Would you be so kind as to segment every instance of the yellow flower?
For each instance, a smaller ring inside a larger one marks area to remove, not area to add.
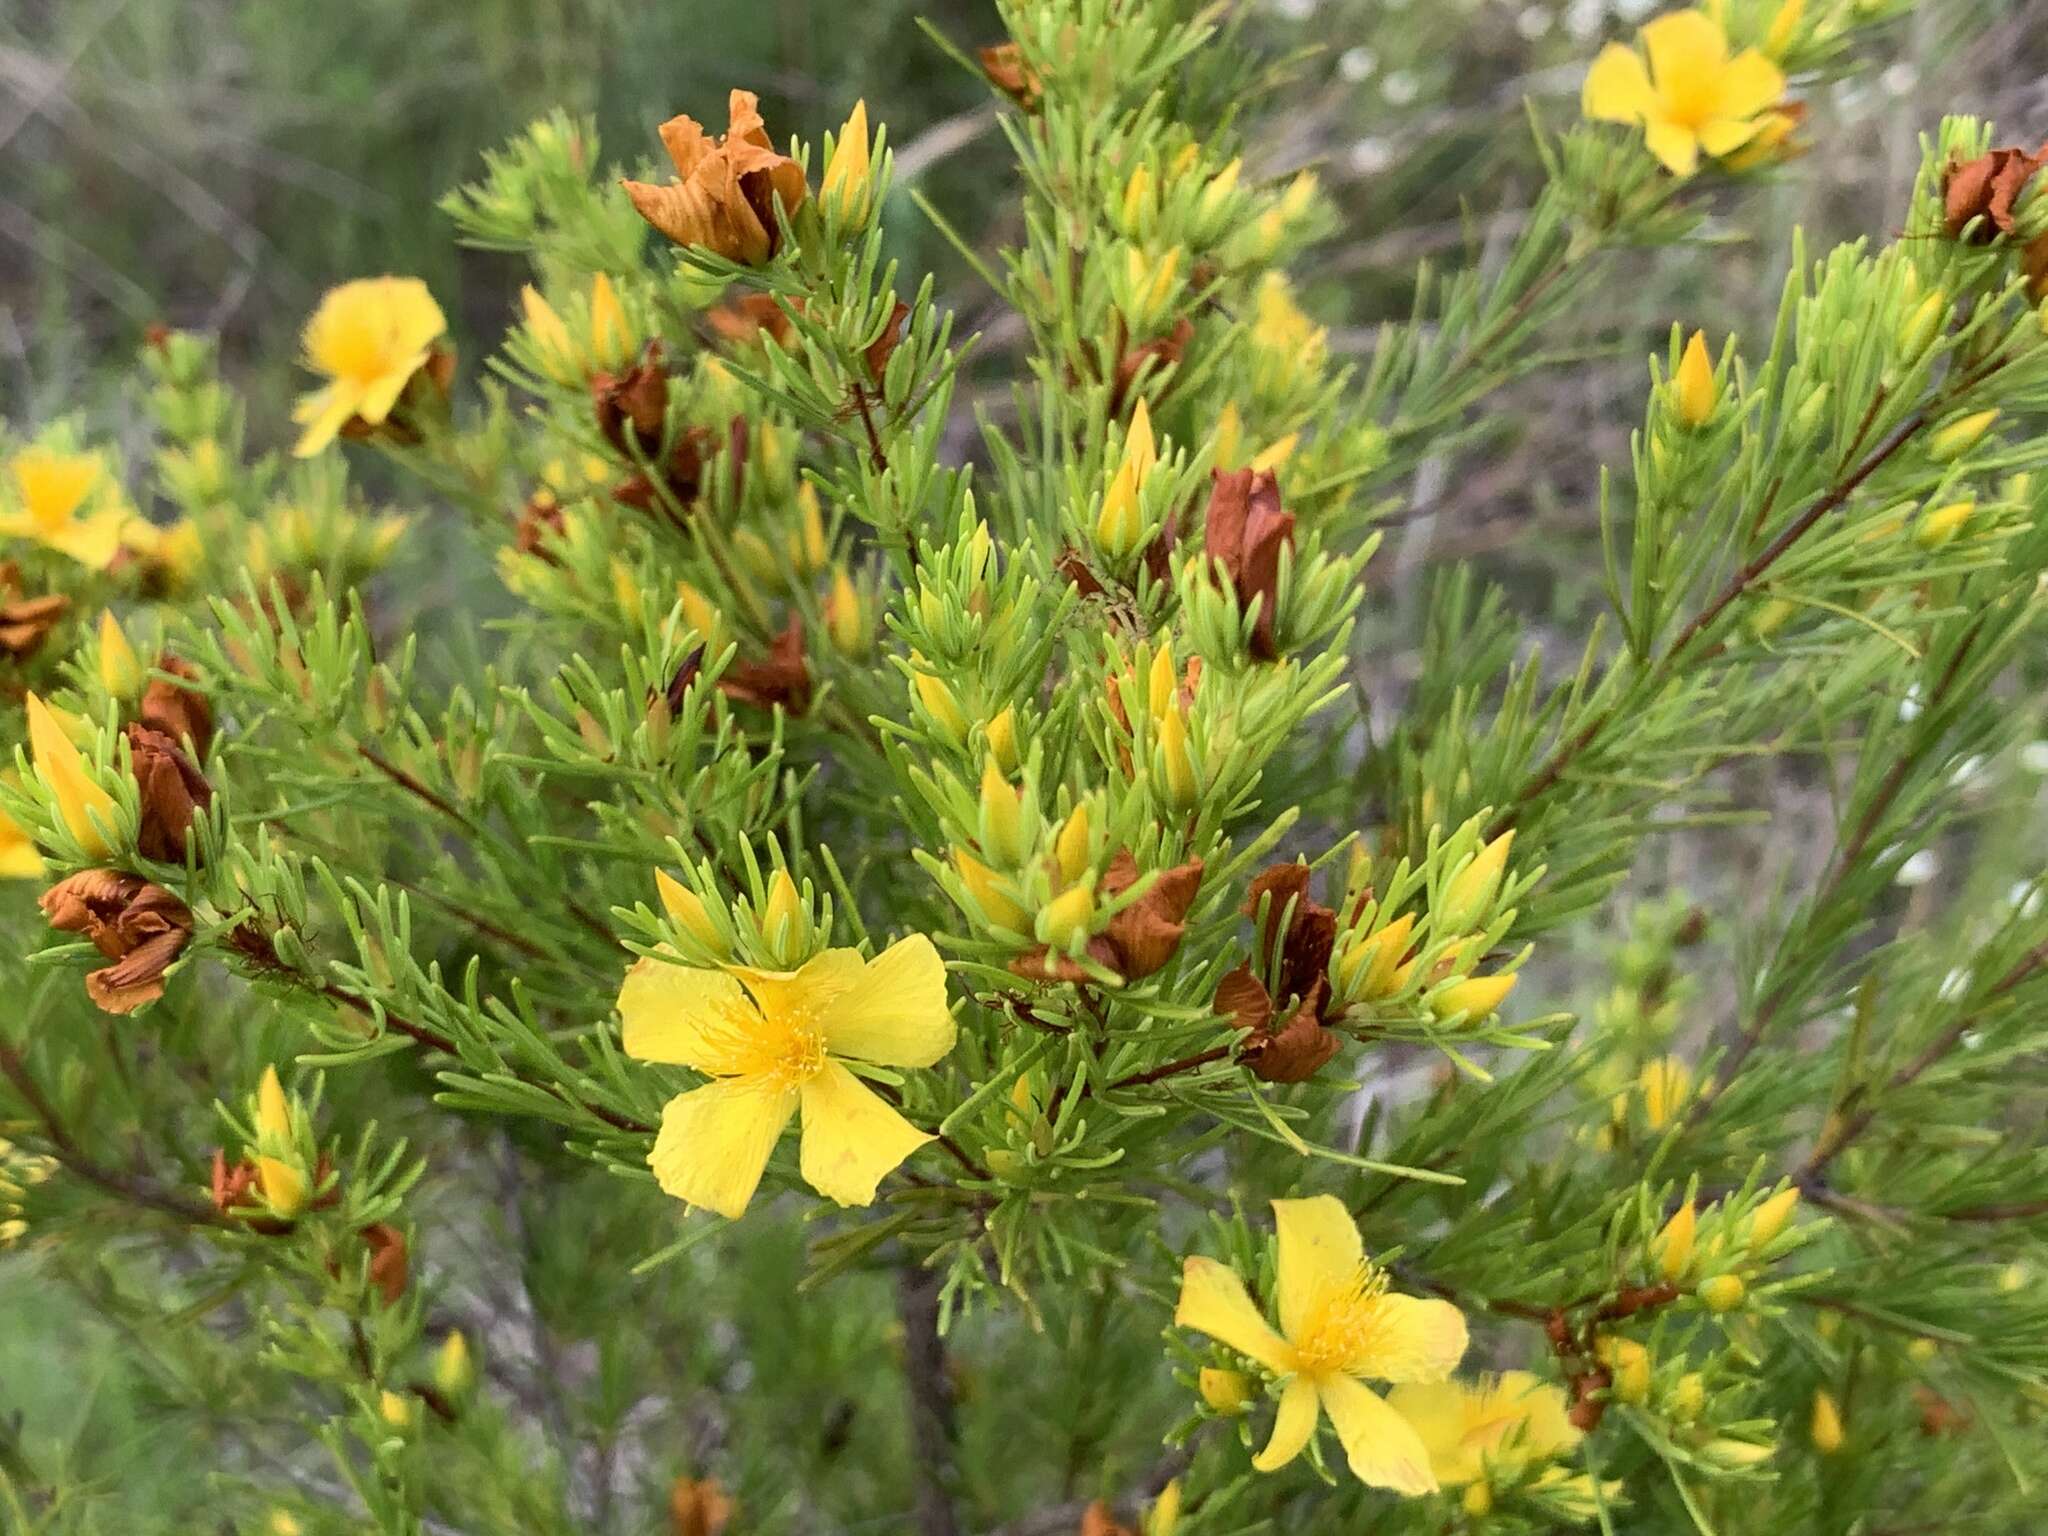
[[[50,709],[32,692],[25,699],[33,764],[56,804],[61,818],[78,844],[92,857],[104,857],[111,851],[105,830],[115,825],[115,806],[111,795],[94,780],[82,756]]]
[[[1368,1484],[1415,1496],[1437,1489],[1428,1446],[1406,1418],[1362,1382],[1361,1377],[1406,1384],[1443,1381],[1465,1352],[1468,1333],[1463,1315],[1447,1302],[1390,1292],[1385,1274],[1366,1259],[1358,1231],[1341,1201],[1327,1195],[1276,1201],[1278,1331],[1268,1322],[1236,1273],[1214,1259],[1188,1257],[1174,1323],[1203,1332],[1256,1362],[1283,1382],[1274,1432],[1252,1465],[1270,1473],[1295,1459],[1314,1437],[1321,1413],[1328,1412],[1354,1473]]]
[[[301,398],[292,415],[305,429],[293,451],[302,458],[325,448],[352,418],[374,426],[387,418],[412,378],[428,363],[433,343],[446,331],[446,319],[424,283],[415,278],[386,276],[350,281],[328,291],[303,330],[304,366],[330,380],[325,386]]]
[[[44,864],[31,838],[13,819],[0,811],[0,879],[38,879],[44,874]]]
[[[1810,1438],[1816,1450],[1824,1455],[1832,1454],[1840,1449],[1845,1439],[1845,1430],[1839,1403],[1830,1391],[1822,1389],[1816,1391],[1811,1411]]]
[[[649,1162],[665,1193],[732,1219],[746,1211],[775,1143],[801,1108],[801,1175],[819,1192],[843,1205],[871,1204],[880,1179],[933,1136],[914,1127],[843,1065],[848,1060],[899,1068],[928,1068],[952,1050],[956,1032],[946,999],[945,967],[930,940],[920,935],[901,940],[870,962],[851,949],[826,950],[795,972],[691,969],[649,958],[634,964],[618,999],[625,1052],[636,1059],[688,1066],[713,1080],[669,1101]]]
[[[1642,125],[1649,150],[1674,175],[1689,176],[1697,167],[1700,155],[1725,156],[1745,145],[1760,128],[1760,118],[1783,97],[1784,74],[1762,52],[1749,48],[1731,58],[1726,34],[1709,16],[1695,9],[1658,16],[1640,30],[1648,61],[1635,48],[1610,43],[1595,60],[1582,89],[1582,111],[1591,119]]]
[[[0,538],[22,538],[39,543],[95,570],[103,570],[113,562],[133,514],[99,453],[71,453],[30,446],[13,456],[8,466],[15,494],[10,504],[0,505]]]
[[[1490,1466],[1515,1469],[1552,1459],[1576,1445],[1583,1435],[1569,1420],[1564,1391],[1526,1371],[1511,1371],[1473,1382],[1412,1383],[1395,1387],[1387,1402],[1414,1427],[1428,1451],[1431,1471],[1441,1486],[1454,1487],[1478,1481]]]

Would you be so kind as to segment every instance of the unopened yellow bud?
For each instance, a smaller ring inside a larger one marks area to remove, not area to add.
[[[1055,841],[1055,859],[1062,885],[1068,885],[1080,879],[1090,866],[1091,853],[1089,817],[1087,806],[1083,804],[1075,807],[1063,824]]]
[[[655,877],[658,895],[663,907],[676,926],[709,951],[722,954],[725,950],[725,939],[709,914],[707,906],[697,894],[661,870],[657,870]]]
[[[1147,712],[1156,720],[1162,720],[1175,706],[1179,675],[1175,660],[1170,646],[1163,644],[1154,654],[1147,671]]]
[[[1030,933],[1032,927],[1027,911],[1013,898],[1005,884],[996,873],[964,850],[956,847],[953,851],[954,863],[969,894],[991,926],[1022,934]]]
[[[1928,455],[1937,462],[1948,462],[1960,457],[1974,447],[1987,433],[2000,415],[1998,408],[1988,408],[1955,418],[1935,430],[1928,439]]]
[[[1725,1467],[1740,1469],[1759,1465],[1771,1459],[1774,1452],[1772,1447],[1726,1437],[1711,1440],[1703,1449],[1703,1455]]]
[[[295,1517],[285,1510],[278,1509],[271,1512],[266,1524],[268,1536],[302,1536],[303,1526]]]
[[[807,576],[823,568],[830,553],[820,501],[814,486],[807,481],[798,486],[799,530],[795,564]]]
[[[1652,1251],[1659,1270],[1667,1280],[1677,1280],[1686,1272],[1694,1256],[1697,1227],[1697,1214],[1693,1200],[1688,1199],[1670,1219],[1652,1242]]]
[[[1839,1403],[1829,1391],[1823,1389],[1816,1391],[1812,1406],[1810,1425],[1810,1435],[1813,1446],[1821,1455],[1831,1455],[1840,1449],[1845,1439],[1845,1430]]]
[[[1019,761],[1016,734],[1016,714],[1013,706],[1007,706],[986,724],[985,733],[988,747],[998,766],[1006,773],[1015,772]]]
[[[859,659],[867,653],[872,637],[860,593],[844,567],[836,566],[826,604],[826,618],[829,637],[836,651],[850,659]]]
[[[1772,59],[1782,59],[1793,41],[1803,16],[1805,0],[1784,0],[1767,31],[1763,46],[1764,53]]]
[[[1448,884],[1437,917],[1439,927],[1451,931],[1466,931],[1478,928],[1488,914],[1501,885],[1508,856],[1515,834],[1512,829],[1502,833],[1481,847]]]
[[[1174,247],[1158,258],[1151,258],[1140,248],[1132,245],[1126,253],[1126,273],[1131,313],[1126,317],[1132,326],[1141,330],[1147,327],[1166,309],[1175,289],[1182,252],[1179,246]]]
[[[771,583],[778,581],[782,573],[781,563],[771,545],[758,533],[750,529],[741,529],[731,535],[732,546],[746,574],[758,582]]]
[[[1180,708],[1169,707],[1159,722],[1158,739],[1167,797],[1172,804],[1181,809],[1192,808],[1199,800],[1200,788],[1186,722]]]
[[[100,680],[110,696],[123,700],[131,698],[140,688],[143,674],[141,663],[121,627],[110,611],[103,611],[98,628],[99,649],[98,668]]]
[[[702,591],[688,582],[678,581],[676,590],[685,622],[707,646],[716,644],[721,630],[721,614]]]
[[[1520,973],[1500,973],[1492,975],[1471,977],[1435,992],[1430,999],[1432,1010],[1440,1019],[1463,1013],[1469,1023],[1478,1023],[1495,1013],[1516,985]]]
[[[591,292],[590,314],[592,362],[604,369],[617,372],[629,363],[636,349],[637,341],[609,275],[601,271],[594,276]]]
[[[980,839],[984,849],[1000,868],[1014,868],[1023,862],[1025,852],[1023,838],[1020,793],[1007,782],[992,753],[985,761],[980,787]]]
[[[1715,381],[1713,363],[1702,331],[1695,330],[1688,341],[1673,381],[1673,396],[1676,413],[1681,423],[1691,428],[1703,427],[1714,415],[1719,403],[1719,390]]]
[[[1681,1422],[1690,1422],[1698,1417],[1705,1407],[1706,1393],[1703,1375],[1695,1371],[1682,1374],[1674,1385],[1671,1396],[1670,1407],[1671,1416]]]
[[[273,1215],[282,1219],[291,1219],[305,1209],[308,1197],[307,1177],[297,1166],[285,1160],[265,1154],[255,1156],[257,1190],[265,1205]]]
[[[824,173],[819,195],[819,206],[839,223],[856,226],[866,221],[871,175],[869,123],[863,98],[858,100],[836,139]]]
[[[1151,1507],[1144,1522],[1143,1536],[1172,1536],[1178,1525],[1182,1500],[1182,1486],[1179,1478],[1172,1478],[1161,1490]]]
[[[1965,499],[1931,509],[1920,518],[1914,531],[1915,541],[1922,547],[1930,550],[1942,547],[1952,540],[1967,523],[1975,508],[1975,499]]]
[[[1239,1371],[1214,1367],[1200,1368],[1198,1379],[1198,1389],[1205,1403],[1217,1413],[1234,1414],[1245,1412],[1255,1397],[1249,1379]]]
[[[1396,991],[1405,983],[1406,975],[1402,964],[1415,922],[1414,914],[1403,914],[1346,952],[1340,966],[1340,978],[1353,995],[1368,1000],[1382,998]]]
[[[1242,445],[1243,430],[1241,414],[1234,402],[1228,402],[1217,415],[1214,431],[1213,465],[1219,469],[1232,469],[1238,467],[1238,459]]]
[[[932,674],[920,671],[913,674],[913,686],[918,700],[940,734],[956,747],[965,741],[968,722],[955,693],[945,681]]]
[[[446,1397],[457,1401],[466,1396],[475,1379],[474,1367],[465,1335],[459,1330],[451,1330],[437,1350],[433,1369],[434,1385]]]
[[[1153,177],[1148,164],[1140,162],[1126,182],[1121,201],[1121,214],[1122,226],[1126,232],[1141,237],[1149,233],[1152,225],[1155,206]]]
[[[771,876],[761,914],[760,929],[764,939],[773,939],[780,935],[785,942],[802,948],[809,941],[809,915],[795,882],[786,869],[777,868]]]
[[[112,850],[102,827],[113,827],[115,820],[113,797],[93,779],[80,752],[72,743],[54,713],[32,691],[25,698],[33,765],[52,796],[66,829],[90,857],[104,857]]]
[[[1298,431],[1287,434],[1253,456],[1248,467],[1257,472],[1273,472],[1283,467],[1299,445],[1301,435]]]
[[[1095,911],[1092,883],[1082,882],[1074,885],[1054,898],[1039,912],[1036,927],[1037,937],[1056,951],[1071,951],[1088,937]]]
[[[1647,1063],[1642,1070],[1638,1082],[1646,1122],[1650,1129],[1661,1131],[1670,1125],[1691,1096],[1692,1076],[1689,1066],[1678,1056],[1666,1056]]]
[[[1925,296],[1909,314],[1901,326],[1897,337],[1900,354],[1905,361],[1917,359],[1933,341],[1946,317],[1948,302],[1945,292],[1938,289]]]
[[[258,1083],[256,1126],[259,1135],[277,1146],[287,1146],[293,1141],[293,1127],[288,1100],[275,1066],[267,1064]]]
[[[1698,1294],[1703,1303],[1714,1313],[1724,1313],[1732,1311],[1743,1304],[1747,1294],[1746,1287],[1741,1277],[1729,1272],[1706,1279],[1698,1288]]]
[[[642,592],[636,573],[623,558],[613,557],[609,563],[609,572],[615,603],[621,616],[629,622],[637,624],[642,616]]]
[[[1476,1520],[1484,1517],[1491,1511],[1494,1501],[1489,1484],[1483,1478],[1468,1484],[1461,1496],[1461,1506],[1466,1514]]]
[[[408,1400],[396,1393],[387,1389],[380,1393],[378,1410],[380,1418],[389,1426],[399,1429],[407,1427],[412,1422],[412,1409]]]
[[[532,285],[524,285],[520,296],[527,332],[542,373],[555,382],[571,386],[581,385],[583,378],[576,347],[568,327],[560,315]]]
[[[1753,1213],[1749,1227],[1748,1246],[1751,1252],[1760,1251],[1768,1245],[1784,1230],[1797,1206],[1800,1194],[1796,1187],[1787,1187],[1761,1203]]]
[[[1652,1379],[1652,1363],[1648,1350],[1639,1342],[1624,1338],[1610,1336],[1599,1339],[1598,1356],[1611,1372],[1614,1393],[1622,1402],[1640,1404],[1648,1400]]]
[[[1197,211],[1204,219],[1213,219],[1221,213],[1235,192],[1242,169],[1241,158],[1234,158],[1213,176],[1203,189],[1197,203]]]
[[[1939,1347],[1933,1339],[1925,1337],[1916,1337],[1906,1345],[1906,1354],[1913,1362],[1923,1364],[1933,1360],[1939,1352]]]

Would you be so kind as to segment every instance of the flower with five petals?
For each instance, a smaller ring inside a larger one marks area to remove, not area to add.
[[[1642,125],[1649,150],[1674,176],[1690,176],[1696,169],[1701,154],[1726,157],[1750,142],[1784,94],[1785,75],[1762,51],[1752,48],[1732,56],[1724,30],[1702,10],[1683,10],[1656,17],[1640,30],[1644,53],[1622,44],[1610,44],[1598,55],[1584,83],[1581,108],[1590,119]]]

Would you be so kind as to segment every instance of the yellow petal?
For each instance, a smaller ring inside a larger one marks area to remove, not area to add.
[[[1319,1417],[1319,1397],[1315,1382],[1306,1375],[1297,1375],[1288,1380],[1283,1390],[1272,1434],[1265,1448],[1253,1458],[1252,1466],[1260,1472],[1272,1472],[1288,1464],[1304,1450],[1314,1433]]]
[[[45,536],[45,542],[52,548],[94,570],[104,570],[120,551],[123,533],[131,518],[125,511],[114,509],[87,517],[78,518]]]
[[[333,442],[342,426],[355,414],[359,396],[353,388],[337,383],[303,398],[294,410],[294,419],[303,424],[305,429],[293,448],[294,455],[303,458],[318,454]]]
[[[1464,1355],[1469,1338],[1463,1313],[1449,1302],[1388,1292],[1374,1302],[1373,1324],[1366,1347],[1345,1366],[1356,1374],[1397,1383],[1435,1381],[1446,1377]]]
[[[1690,176],[1697,168],[1699,156],[1699,141],[1693,130],[1681,124],[1666,119],[1653,117],[1645,122],[1645,142],[1651,153],[1673,174],[1680,177]]]
[[[356,412],[366,423],[377,424],[386,420],[411,379],[428,362],[428,352],[422,351],[400,362],[389,371],[365,386]]]
[[[1643,25],[1640,36],[1649,58],[1650,70],[1660,93],[1668,99],[1674,92],[1682,93],[1719,74],[1728,57],[1725,33],[1708,17],[1698,10],[1679,10],[1662,15]]]
[[[83,758],[41,699],[30,692],[25,701],[34,765],[55,800],[62,820],[80,846],[93,857],[104,857],[111,849],[103,827],[111,827],[115,820],[113,797],[90,776]]]
[[[733,1220],[743,1214],[757,1187],[770,1154],[797,1107],[797,1092],[753,1078],[718,1081],[674,1098],[667,1105],[649,1163],[661,1188],[671,1196]]]
[[[944,963],[929,938],[914,934],[895,943],[865,966],[852,986],[837,996],[821,1014],[819,1027],[830,1054],[907,1069],[931,1066],[955,1046],[956,1026],[948,1006]]]
[[[1654,106],[1655,96],[1643,59],[1633,48],[1610,42],[1598,56],[1588,73],[1582,89],[1582,113],[1594,120],[1635,123],[1646,117]]]
[[[804,1013],[821,1020],[839,997],[858,984],[865,966],[858,951],[848,948],[822,951],[795,971],[772,971],[737,966],[733,972],[753,996],[763,1015],[772,1020],[791,1020]]]
[[[1294,1351],[1272,1328],[1250,1297],[1241,1278],[1227,1266],[1207,1257],[1195,1256],[1185,1260],[1182,1287],[1174,1319],[1175,1325],[1197,1329],[1278,1374],[1294,1369]]]
[[[1277,1235],[1277,1299],[1281,1330],[1289,1339],[1299,1339],[1321,1302],[1331,1294],[1355,1288],[1365,1260],[1359,1229],[1341,1201],[1327,1194],[1310,1198],[1273,1201]]]
[[[1438,1482],[1430,1468],[1428,1452],[1414,1428],[1389,1404],[1360,1383],[1345,1376],[1332,1375],[1320,1382],[1322,1403],[1336,1429],[1353,1473],[1367,1484],[1415,1497],[1437,1490]]]
[[[288,1144],[292,1137],[292,1125],[287,1098],[274,1065],[266,1065],[259,1082],[256,1124],[258,1131],[277,1145]]]
[[[1760,119],[1728,117],[1710,121],[1700,127],[1697,135],[1700,147],[1706,154],[1718,158],[1729,154],[1750,141],[1761,125]]]
[[[1721,73],[1717,96],[1718,116],[1730,118],[1750,118],[1777,104],[1784,96],[1786,82],[1782,70],[1760,51],[1750,48],[1730,61]]]
[[[818,1192],[846,1207],[872,1204],[879,1181],[934,1136],[915,1127],[870,1088],[837,1062],[831,1061],[803,1082],[800,1166],[804,1179]]]
[[[1515,1370],[1502,1373],[1496,1389],[1496,1398],[1518,1416],[1521,1426],[1519,1448],[1533,1457],[1549,1458],[1578,1444],[1585,1433],[1570,1421],[1568,1399],[1556,1384],[1543,1380],[1531,1372]]]
[[[735,978],[722,971],[689,967],[644,957],[629,970],[616,1004],[623,1023],[622,1042],[626,1055],[642,1061],[684,1065],[711,1075],[733,1074],[743,1067],[736,1045],[763,1032],[763,1021]]]

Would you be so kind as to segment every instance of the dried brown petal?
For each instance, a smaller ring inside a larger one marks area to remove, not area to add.
[[[1203,861],[1194,859],[1160,872],[1142,897],[1113,916],[1103,931],[1116,956],[1112,967],[1128,980],[1142,979],[1162,969],[1177,950],[1185,931],[1185,918],[1197,894],[1203,871]],[[1119,851],[1104,874],[1101,890],[1110,897],[1119,896],[1136,884],[1141,875],[1135,860],[1128,851]]]
[[[201,772],[167,734],[137,722],[126,728],[133,774],[140,791],[141,815],[136,847],[145,857],[165,862],[181,863],[186,859],[193,819],[210,805],[213,791]]]
[[[199,675],[191,665],[166,652],[157,658],[156,670],[171,676],[153,678],[144,690],[137,712],[142,723],[179,744],[189,739],[193,753],[202,759],[211,743],[213,720],[209,701],[201,690],[172,681],[172,677],[195,683]]]
[[[105,1012],[124,1015],[163,995],[163,976],[191,938],[195,920],[187,907],[167,890],[131,875],[111,870],[87,870],[74,875],[43,892],[38,902],[51,924],[60,931],[81,933],[113,963],[86,976],[87,995]]]
[[[552,493],[541,489],[531,496],[522,508],[515,523],[513,545],[516,551],[550,565],[559,565],[560,561],[547,546],[564,533],[566,527],[565,514]]]
[[[1008,970],[1025,980],[1082,983],[1096,980],[1090,971],[1070,955],[1055,952],[1045,945],[1038,945],[1008,962]],[[1103,968],[1113,971],[1117,969],[1117,955],[1106,937],[1099,935],[1090,939],[1086,947],[1089,958]]]
[[[1320,1013],[1326,999],[1326,986],[1319,978],[1309,994],[1277,1030],[1255,1038],[1240,1051],[1240,1059],[1262,1080],[1281,1083],[1296,1083],[1308,1080],[1336,1055],[1342,1044],[1341,1037],[1323,1026]]]
[[[713,140],[694,119],[680,115],[662,124],[659,131],[678,176],[664,186],[627,180],[622,184],[641,216],[675,244],[704,248],[742,265],[760,265],[774,256],[782,240],[774,206],[779,203],[785,216],[794,214],[808,194],[801,165],[774,150],[753,93],[735,89],[729,96],[727,133]]]
[[[719,689],[729,698],[767,708],[779,706],[795,716],[807,710],[813,686],[805,658],[802,620],[792,613],[784,630],[776,637],[765,659],[736,661],[719,680]]]
[[[1304,996],[1324,978],[1334,945],[1336,926],[1335,911],[1315,901],[1309,894],[1310,871],[1305,864],[1291,863],[1271,867],[1252,880],[1244,910],[1246,916],[1257,919],[1262,898],[1270,896],[1260,938],[1261,965],[1269,967],[1277,944],[1281,958],[1280,980],[1284,997]],[[1283,935],[1278,928],[1284,919],[1288,923]],[[1286,919],[1292,903],[1292,918]]]
[[[668,377],[664,364],[664,352],[659,340],[648,340],[636,365],[622,373],[599,372],[592,377],[590,385],[597,425],[608,442],[622,454],[630,454],[627,435],[629,427],[640,457],[651,457],[660,450],[668,403]]]
[[[764,334],[786,347],[795,331],[788,310],[773,294],[753,292],[705,312],[704,321],[720,339],[736,345],[751,344]],[[802,300],[789,301],[790,308],[801,308]]]
[[[863,351],[868,373],[877,384],[881,382],[890,359],[903,339],[905,323],[910,313],[910,306],[899,300],[894,302],[891,312],[879,334]]]
[[[1036,112],[1042,99],[1043,85],[1039,76],[1024,59],[1020,47],[1014,41],[982,47],[979,51],[979,61],[986,77],[994,87],[1009,97],[1026,112]]]
[[[387,1223],[379,1222],[364,1227],[359,1234],[370,1253],[369,1280],[381,1292],[386,1305],[396,1305],[405,1291],[409,1277],[409,1252],[404,1236],[397,1228]]]
[[[1108,407],[1110,415],[1121,418],[1129,391],[1141,376],[1154,377],[1165,368],[1179,365],[1194,334],[1193,323],[1185,316],[1180,316],[1167,336],[1148,341],[1126,352],[1116,365]]]
[[[715,1479],[678,1478],[672,1486],[670,1504],[673,1536],[721,1536],[734,1511],[733,1502]]]
[[[1132,1530],[1115,1519],[1107,1502],[1097,1498],[1082,1513],[1078,1536],[1136,1536]]]
[[[0,649],[18,660],[26,659],[36,651],[69,607],[69,598],[61,594],[53,593],[38,597],[17,599],[0,604]]]
[[[1205,519],[1204,552],[1208,561],[1221,567],[1237,597],[1241,611],[1249,610],[1255,598],[1260,603],[1251,641],[1251,653],[1259,660],[1276,659],[1275,620],[1280,553],[1292,540],[1296,519],[1282,508],[1275,475],[1247,469],[1212,473],[1212,492]]]
[[[1971,160],[1950,162],[1943,183],[1944,220],[1949,236],[1961,238],[1974,220],[1984,220],[1968,237],[1974,243],[1987,243],[2014,230],[2013,208],[2028,182],[2048,161],[2048,145],[2030,154],[2017,146],[1999,147]]]

